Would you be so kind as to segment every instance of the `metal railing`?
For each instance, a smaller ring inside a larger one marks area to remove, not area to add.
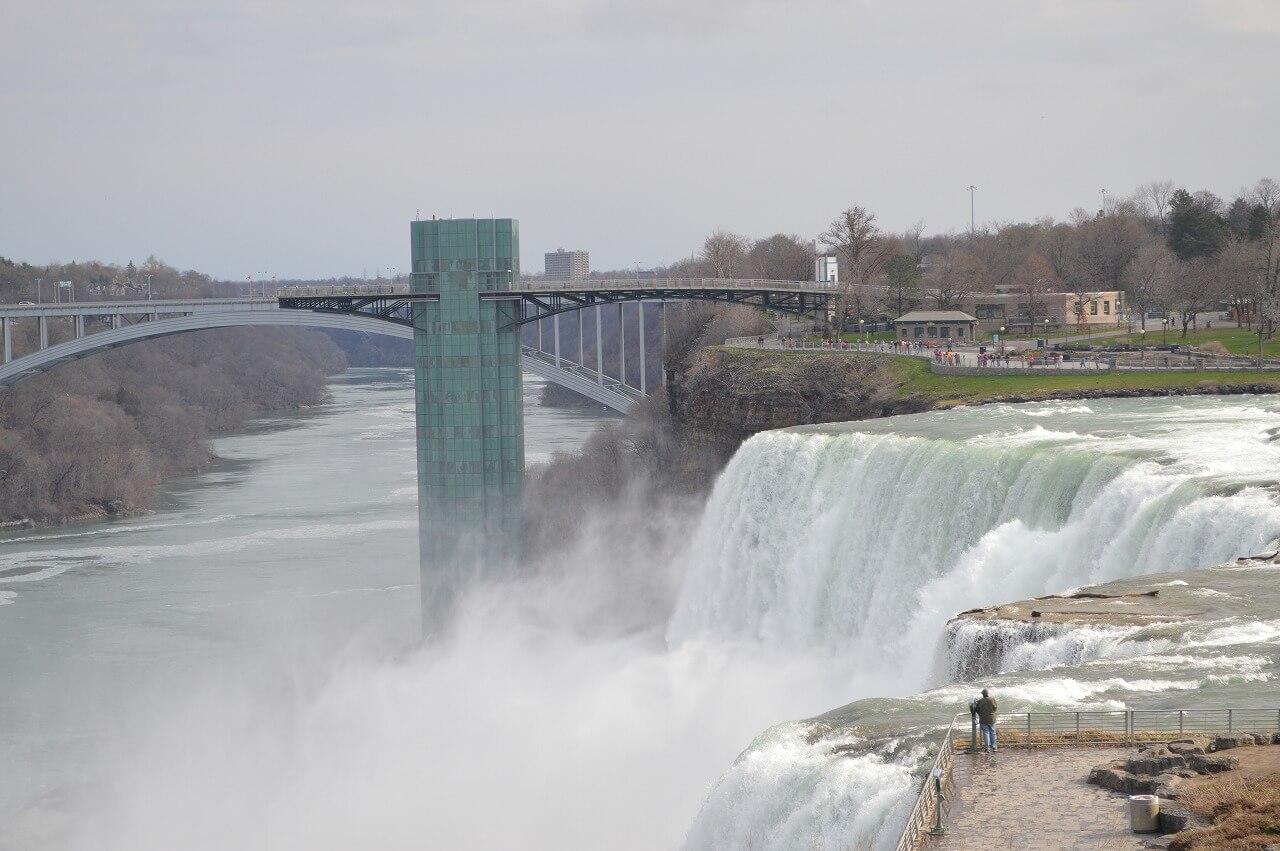
[[[561,280],[534,279],[517,281],[511,292],[587,291],[600,290],[677,289],[739,289],[783,291],[827,292],[835,290],[835,285],[812,281],[789,281],[757,279],[691,278],[649,279],[595,279]],[[311,286],[290,286],[277,288],[277,296],[283,298],[406,294],[410,291],[407,283],[373,285]]]
[[[1110,744],[1133,744],[1139,742],[1160,742],[1197,734],[1224,734],[1280,731],[1280,708],[1222,708],[1218,709],[1191,709],[1000,713],[997,718],[1001,745],[1019,747],[1062,746]]]
[[[940,804],[933,782],[935,776],[943,778],[943,785],[949,785],[955,750],[954,743],[954,733],[957,721],[963,716],[958,714],[953,719],[938,747],[938,751],[929,771],[923,779],[914,804],[896,847],[896,851],[915,851],[926,836],[930,824],[936,817],[937,809]]]
[[[1064,746],[1134,745],[1138,743],[1165,742],[1189,736],[1243,733],[1274,733],[1280,730],[1280,708],[1230,708],[1000,713],[996,716],[1000,747],[1030,748]],[[896,847],[896,851],[914,851],[919,848],[936,813],[938,802],[932,779],[939,770],[945,786],[950,784],[954,754],[973,745],[970,735],[959,736],[956,732],[971,720],[968,712],[955,715],[943,736],[929,773],[923,779],[913,806]]]

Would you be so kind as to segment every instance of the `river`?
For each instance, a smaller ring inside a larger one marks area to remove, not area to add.
[[[0,542],[0,761],[0,848],[105,851],[145,849],[615,849],[890,846],[933,737],[978,685],[956,680],[977,669],[1008,709],[1271,703],[1280,635],[1273,568],[1197,570],[1269,546],[1280,532],[1275,470],[1280,469],[1280,404],[1268,398],[1137,400],[1002,405],[757,435],[736,454],[704,508],[633,503],[581,519],[584,535],[519,579],[473,588],[461,602],[455,631],[441,643],[419,646],[411,380],[408,371],[360,370],[335,381],[331,405],[258,422],[251,431],[216,441],[220,461],[208,472],[169,484],[161,510],[144,518],[6,535]],[[957,610],[1098,582],[1135,582],[1148,575],[1173,599],[1215,601],[1200,620],[1182,624],[1005,635],[996,627],[947,628]],[[578,445],[603,415],[525,407],[529,461]]]

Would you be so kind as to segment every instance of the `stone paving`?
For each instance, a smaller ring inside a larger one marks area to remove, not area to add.
[[[1126,797],[1084,782],[1092,766],[1131,754],[1131,748],[1061,748],[1028,750],[1002,750],[994,754],[956,754],[953,769],[953,787],[944,821],[951,835],[928,839],[922,847],[928,851],[1122,851],[1141,850],[1154,835],[1141,835],[1130,832]]]

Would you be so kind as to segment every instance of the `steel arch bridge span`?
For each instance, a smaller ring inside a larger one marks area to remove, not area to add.
[[[254,326],[278,326],[315,327],[359,331],[412,339],[413,329],[369,317],[295,314],[283,311],[197,314],[141,323],[117,329],[98,332],[62,343],[28,354],[0,367],[0,389],[8,388],[23,380],[48,371],[67,363],[105,351],[138,342],[181,333],[220,328]]]
[[[37,351],[0,366],[0,390],[70,362],[112,349],[138,342],[188,332],[232,327],[285,326],[354,331],[413,340],[413,329],[408,325],[368,315],[276,310],[267,311],[196,314],[141,323],[117,329],[98,332]],[[602,386],[596,379],[594,371],[571,365],[556,366],[550,358],[531,356],[523,359],[522,368],[540,377],[583,394],[605,406],[625,414],[638,399],[640,394],[628,387],[614,387],[611,379]]]

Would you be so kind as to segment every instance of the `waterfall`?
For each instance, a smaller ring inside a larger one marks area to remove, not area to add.
[[[795,649],[818,649],[867,660],[867,669],[908,690],[924,686],[936,640],[946,620],[959,610],[1153,572],[1183,570],[1219,563],[1266,546],[1280,530],[1280,511],[1268,491],[1210,475],[1187,459],[1143,444],[1035,429],[954,438],[856,430],[834,433],[799,430],[763,433],[744,444],[718,481],[690,550],[688,571],[667,631],[671,643],[706,637],[752,640]]]
[[[751,643],[809,658],[829,658],[832,677],[846,685],[850,704],[809,720],[781,724],[761,735],[714,784],[686,839],[686,848],[893,847],[909,800],[929,759],[924,747],[972,695],[973,685],[952,682],[999,677],[1006,709],[1126,704],[1131,695],[1192,690],[1209,675],[1197,672],[1198,682],[1168,677],[1172,667],[1154,656],[1134,660],[1135,679],[1123,667],[1140,655],[1168,642],[1136,640],[1133,629],[959,621],[946,625],[958,611],[1158,572],[1200,569],[1268,548],[1280,532],[1280,506],[1273,494],[1280,449],[1270,439],[1280,417],[1267,403],[1214,400],[1001,406],[758,434],[741,447],[715,486],[687,554],[683,580],[665,635],[672,648],[708,642]],[[897,738],[887,747],[848,752],[841,743],[872,731]],[[1228,667],[1242,683],[1270,677],[1250,658]]]

